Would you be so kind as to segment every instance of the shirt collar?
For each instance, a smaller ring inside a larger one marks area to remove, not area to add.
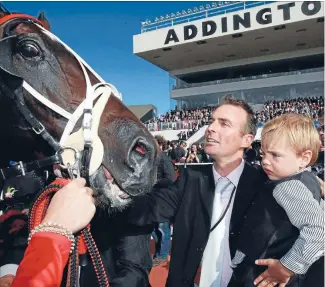
[[[244,168],[245,162],[243,159],[242,160],[239,166],[234,170],[227,175],[226,178],[237,188],[239,180]],[[218,180],[222,177],[215,169],[214,164],[213,166],[213,173],[215,184],[217,185]]]

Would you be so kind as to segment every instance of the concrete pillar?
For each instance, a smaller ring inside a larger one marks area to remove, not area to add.
[[[181,110],[182,108],[182,100],[177,100],[177,106],[178,110]]]
[[[291,86],[290,89],[290,99],[296,98],[296,87],[295,86]]]

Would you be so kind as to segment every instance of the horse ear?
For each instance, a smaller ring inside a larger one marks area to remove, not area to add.
[[[39,14],[38,19],[43,25],[46,30],[50,31],[50,26],[49,22],[46,18],[43,11]]]

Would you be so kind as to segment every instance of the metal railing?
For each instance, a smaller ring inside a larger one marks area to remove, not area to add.
[[[284,76],[296,75],[308,73],[312,73],[317,72],[324,71],[324,67],[320,67],[318,68],[314,68],[302,70],[286,72],[275,73],[271,74],[266,74],[250,76],[237,78],[228,79],[216,80],[207,82],[195,83],[190,83],[180,82],[172,87],[173,90],[180,89],[198,87],[200,87],[212,85],[229,83],[236,82],[261,79],[277,77]]]
[[[157,17],[154,22],[147,20],[145,22],[141,22],[141,33],[147,32],[173,26],[186,23],[197,20],[203,19],[214,16],[221,15],[234,12],[273,3],[277,1],[235,1],[231,2],[227,1],[219,1],[213,3],[211,8],[209,3],[205,6],[210,8],[205,8],[201,5],[199,9],[195,8],[186,10],[188,11],[187,13],[184,9],[182,12],[172,13],[169,15]]]
[[[146,126],[149,131],[153,131],[172,130],[176,130],[191,129],[198,125],[202,125],[202,121],[200,120],[191,120],[187,121],[183,121],[163,122],[159,122],[149,123],[145,123]]]

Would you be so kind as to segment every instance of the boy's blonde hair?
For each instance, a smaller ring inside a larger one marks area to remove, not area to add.
[[[286,140],[290,148],[291,148],[298,154],[296,155],[301,155],[304,151],[311,150],[312,152],[312,156],[309,165],[313,165],[317,161],[318,154],[320,147],[320,140],[319,135],[316,129],[313,124],[312,119],[308,117],[301,114],[285,114],[280,116],[279,116],[269,122],[263,127],[261,136],[262,138],[262,144],[268,146],[272,140],[276,140],[282,138]]]

